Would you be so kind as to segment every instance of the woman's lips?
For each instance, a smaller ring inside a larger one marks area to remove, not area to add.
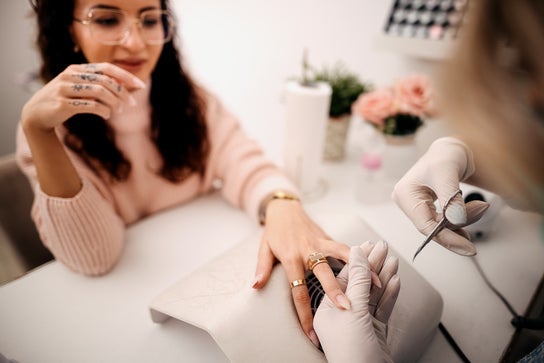
[[[138,70],[145,64],[145,60],[119,60],[115,62],[115,63],[122,68],[129,71],[133,71]]]

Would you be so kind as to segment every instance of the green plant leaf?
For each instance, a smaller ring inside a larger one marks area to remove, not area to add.
[[[320,81],[329,83],[332,89],[331,103],[329,113],[329,117],[336,117],[351,113],[351,107],[352,105],[361,93],[367,92],[372,88],[370,84],[364,83],[360,80],[357,74],[348,70],[342,63],[338,62],[333,68],[324,67],[314,73],[313,81],[318,82]]]

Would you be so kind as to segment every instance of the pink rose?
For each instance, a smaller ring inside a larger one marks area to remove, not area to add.
[[[412,75],[396,82],[395,87],[396,98],[395,102],[399,113],[405,113],[419,116],[420,117],[430,116],[433,112],[432,97],[432,91],[431,82],[429,78],[423,75]]]
[[[375,124],[380,127],[383,127],[384,123],[384,119],[394,113],[393,104],[394,99],[392,90],[388,87],[383,89],[379,89],[371,92],[361,94],[352,106],[352,112],[358,115],[364,119]]]

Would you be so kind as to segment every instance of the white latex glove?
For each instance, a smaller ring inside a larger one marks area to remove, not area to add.
[[[314,326],[328,361],[335,363],[368,362],[392,362],[386,339],[386,327],[400,290],[400,280],[397,274],[398,268],[398,259],[391,256],[387,257],[388,250],[385,241],[374,244],[367,242],[360,247],[352,247],[350,251],[349,263],[342,269],[337,278],[339,283],[352,303],[350,310],[339,310],[326,295],[323,299],[314,317]],[[379,273],[382,289],[372,285],[371,276],[371,269]]]
[[[437,212],[434,202],[437,198],[440,206],[444,206],[447,200],[460,188],[459,184],[474,173],[475,168],[472,152],[462,141],[452,137],[443,137],[434,141],[427,151],[397,183],[392,194],[393,199],[414,224],[419,231],[425,235],[430,233],[442,217],[441,213]],[[461,255],[476,255],[476,249],[470,241],[469,234],[461,228],[477,221],[489,206],[487,202],[477,201],[471,201],[465,205],[463,197],[458,194],[449,205],[446,211],[446,218],[451,222],[433,240],[450,250]]]

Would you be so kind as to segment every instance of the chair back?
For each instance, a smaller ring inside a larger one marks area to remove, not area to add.
[[[0,224],[4,231],[9,241],[22,259],[26,268],[31,269],[53,259],[51,254],[41,241],[33,221],[30,216],[34,195],[27,177],[21,171],[16,163],[14,154],[0,157]]]

